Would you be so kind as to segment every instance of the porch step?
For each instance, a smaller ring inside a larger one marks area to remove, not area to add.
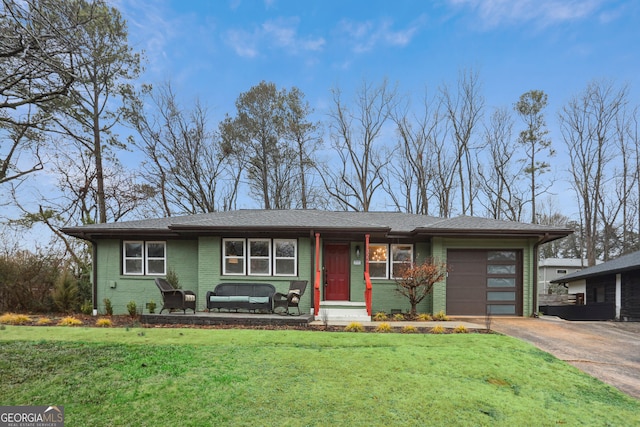
[[[328,321],[366,322],[371,322],[371,318],[367,313],[366,304],[363,302],[339,301],[322,301],[320,304],[319,314],[315,320]]]

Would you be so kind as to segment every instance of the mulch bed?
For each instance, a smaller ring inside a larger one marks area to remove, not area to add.
[[[295,330],[341,332],[346,332],[344,326],[324,325],[254,325],[230,324],[201,325],[187,324],[149,324],[141,323],[138,317],[132,317],[127,315],[101,316],[96,316],[80,314],[35,314],[31,315],[24,315],[30,319],[27,321],[23,321],[18,325],[27,326],[56,326],[63,318],[72,317],[82,322],[82,324],[74,327],[87,327],[136,328],[178,328],[201,329],[242,329],[265,330]],[[417,326],[413,333],[431,333],[431,326]],[[385,333],[386,332],[376,331],[376,326],[363,325],[363,332]],[[109,326],[102,326],[97,324],[100,319],[109,319],[111,323]],[[387,333],[403,333],[402,328],[392,327]],[[477,330],[468,330],[468,333],[488,333],[484,328]],[[453,328],[446,328],[443,334],[453,333]],[[14,324],[0,321],[0,327],[4,324]],[[389,324],[393,326],[393,320]]]

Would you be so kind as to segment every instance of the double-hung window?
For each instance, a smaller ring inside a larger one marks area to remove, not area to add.
[[[249,275],[271,275],[271,241],[268,239],[249,239]]]
[[[267,239],[261,238],[237,239],[223,239],[223,251],[222,255],[223,261],[223,275],[282,276],[297,276],[297,239]]]
[[[413,261],[413,245],[391,245],[391,252],[392,256],[391,260],[392,264],[391,273],[391,278],[398,278],[403,276],[405,269],[411,268]]]
[[[274,251],[274,259],[273,263],[274,267],[274,275],[279,276],[295,276],[297,273],[297,240],[285,239],[274,239],[273,243]]]
[[[384,244],[370,244],[368,257],[370,277],[373,279],[392,279],[400,277],[405,269],[411,266],[413,262],[413,245],[407,244],[394,244],[390,245]]]
[[[370,244],[368,257],[369,265],[369,271],[371,279],[384,279],[388,278],[388,245],[384,244]]]
[[[223,239],[223,274],[228,275],[246,275],[245,264],[245,239]]]
[[[166,275],[166,242],[160,241],[123,241],[123,273],[126,275]]]

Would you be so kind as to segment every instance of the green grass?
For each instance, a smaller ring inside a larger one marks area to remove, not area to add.
[[[325,332],[192,329],[110,329],[8,326],[0,332],[0,405],[64,405],[66,426],[199,426],[208,425],[259,426],[370,426],[374,425],[433,426],[551,426],[564,425],[627,426],[640,424],[640,402],[627,396],[530,345],[505,336],[480,334],[430,335],[329,333]]]

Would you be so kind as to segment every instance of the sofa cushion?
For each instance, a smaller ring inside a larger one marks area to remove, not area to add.
[[[269,297],[267,296],[265,297],[249,297],[249,303],[256,304],[260,304],[269,303]]]
[[[250,297],[246,296],[210,296],[210,301],[213,302],[249,302]]]

